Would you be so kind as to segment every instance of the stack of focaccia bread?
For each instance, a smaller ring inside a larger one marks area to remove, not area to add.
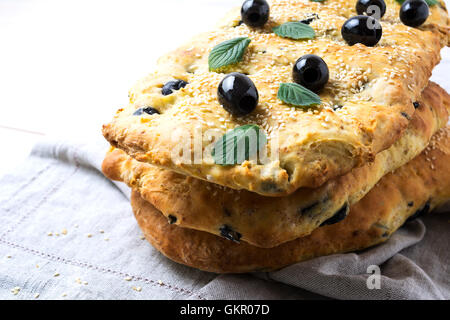
[[[103,134],[112,146],[103,163],[103,172],[111,179],[125,182],[133,189],[131,204],[137,220],[149,242],[170,259],[189,266],[218,273],[274,270],[315,257],[364,249],[385,241],[404,223],[429,212],[450,199],[450,130],[449,126],[450,96],[436,84],[429,81],[433,68],[440,62],[440,50],[450,42],[450,34],[447,11],[442,0],[325,0],[321,2],[304,0],[248,0],[227,15],[213,31],[197,36],[185,45],[160,59],[156,70],[130,90],[130,104],[119,110],[111,122],[103,126]]]

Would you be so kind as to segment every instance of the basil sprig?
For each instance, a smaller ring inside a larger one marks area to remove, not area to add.
[[[288,22],[281,25],[273,28],[274,33],[281,37],[295,39],[295,40],[304,39],[311,39],[315,37],[315,32],[313,28],[307,24],[298,21],[296,22]]]
[[[321,104],[321,100],[319,96],[313,92],[306,88],[298,84],[294,83],[281,83],[279,88],[277,97],[282,101],[288,104],[295,106],[303,107],[307,107],[316,105]]]
[[[230,165],[241,164],[245,161],[256,155],[260,149],[262,149],[267,143],[267,138],[265,132],[259,128],[259,126],[252,124],[241,126],[226,133],[216,142],[212,151],[213,158],[216,164],[223,165]]]
[[[209,55],[209,67],[210,71],[214,71],[226,66],[234,64],[241,61],[246,49],[251,41],[251,39],[247,37],[238,37],[221,43],[213,48]]]

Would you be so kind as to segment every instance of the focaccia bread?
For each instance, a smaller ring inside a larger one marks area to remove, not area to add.
[[[139,192],[134,191],[132,195],[132,205],[137,220],[148,241],[167,257],[179,263],[207,271],[219,273],[234,273],[275,270],[302,261],[321,256],[364,249],[385,241],[408,219],[412,219],[427,213],[450,199],[450,131],[448,127],[435,135],[428,148],[419,156],[406,165],[387,175],[359,202],[353,206],[347,219],[337,224],[316,229],[309,237],[300,238],[271,249],[258,248],[245,243],[238,244],[208,233],[168,224],[166,218],[154,207],[140,196]]]
[[[414,105],[427,83],[433,68],[440,61],[440,49],[449,43],[448,15],[442,1],[430,8],[431,15],[422,26],[415,29],[402,24],[398,18],[399,4],[393,0],[386,1],[388,11],[381,21],[383,32],[380,42],[372,48],[358,43],[350,47],[343,39],[340,30],[347,18],[355,14],[355,0],[330,0],[322,2],[303,0],[276,0],[271,2],[269,22],[262,28],[251,29],[240,22],[239,10],[232,11],[213,31],[194,38],[184,46],[160,59],[156,70],[138,83],[130,92],[130,105],[119,110],[113,120],[103,127],[103,134],[112,145],[125,151],[135,159],[235,189],[245,189],[267,196],[280,196],[290,194],[300,187],[318,187],[330,179],[341,175],[374,159],[376,154],[390,147],[402,135],[414,113]],[[205,151],[212,142],[206,131],[212,130],[221,135],[245,124],[256,124],[266,133],[269,146],[277,137],[279,157],[264,164],[251,160],[240,164],[225,166],[216,164],[210,152],[205,152],[200,162],[190,163],[178,159],[180,144],[191,145],[191,138],[200,136],[201,151]],[[280,83],[292,82],[292,68],[295,61],[305,54],[317,54],[328,64],[330,79],[320,94],[321,104],[311,108],[298,108],[287,104],[276,98]],[[259,92],[259,104],[253,112],[243,117],[232,116],[218,103],[217,92],[219,82],[230,72],[247,73]],[[208,70],[208,55],[217,44],[237,37],[249,37],[251,41],[241,62],[221,69],[221,73]],[[294,40],[277,36],[271,29],[286,22],[312,18],[310,25],[315,30],[315,38],[308,40]],[[187,84],[168,95],[162,95],[162,87],[173,79],[184,80]],[[144,107],[152,107],[160,113],[134,115],[135,111]],[[187,142],[182,142],[180,137],[187,137]]]
[[[360,200],[383,176],[408,162],[423,151],[434,133],[447,124],[450,107],[450,96],[436,84],[431,82],[424,91],[418,107],[408,128],[400,139],[392,146],[377,155],[375,161],[353,170],[347,174],[328,181],[320,188],[301,188],[287,197],[267,197],[245,190],[238,191],[136,161],[119,149],[114,149],[106,155],[103,165],[103,171],[110,179],[123,181],[141,194],[144,199],[150,203],[173,223],[179,226],[208,232],[238,241],[242,240],[258,247],[273,247],[285,242],[307,235],[324,223],[328,223],[345,218],[349,207]]]

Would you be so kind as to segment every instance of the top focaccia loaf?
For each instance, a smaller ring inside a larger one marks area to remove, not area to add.
[[[367,47],[361,44],[350,46],[343,40],[340,31],[343,24],[349,17],[356,15],[354,0],[327,0],[321,3],[304,0],[279,0],[271,2],[269,20],[263,28],[250,28],[240,22],[239,10],[234,10],[211,32],[197,36],[184,46],[160,59],[156,71],[137,83],[130,93],[130,105],[118,111],[112,122],[103,127],[103,135],[114,146],[122,149],[136,159],[235,189],[245,189],[267,196],[283,196],[291,193],[300,187],[317,187],[332,178],[343,174],[374,159],[375,155],[391,146],[402,134],[414,112],[414,103],[427,83],[433,68],[440,61],[440,49],[448,44],[450,35],[447,13],[443,2],[430,7],[430,15],[424,24],[415,29],[401,23],[398,17],[400,6],[395,0],[386,0],[387,10],[381,21],[383,33],[380,42],[375,47]],[[241,164],[224,166],[215,163],[210,151],[205,153],[200,162],[186,163],[173,156],[178,150],[182,137],[202,134],[201,145],[202,152],[211,146],[211,138],[204,132],[213,129],[222,134],[245,124],[256,124],[266,133],[268,142],[276,135],[279,147],[278,159],[264,164],[253,161],[245,161]],[[320,94],[321,104],[312,108],[297,108],[284,103],[276,97],[280,83],[292,82],[292,67],[296,60],[306,54],[317,54],[328,64],[330,79]],[[217,89],[220,81],[230,72],[247,73],[259,91],[259,105],[250,115],[236,118],[228,113],[217,100]],[[208,70],[208,55],[218,43],[238,37],[247,37],[252,40],[241,62],[221,69],[220,73]],[[302,20],[313,15],[317,16],[310,24],[317,34],[313,40],[295,40],[279,37],[271,29],[286,22]],[[162,95],[162,87],[168,82],[175,79],[186,81],[187,85],[169,95]],[[161,113],[133,115],[138,108],[152,107]]]

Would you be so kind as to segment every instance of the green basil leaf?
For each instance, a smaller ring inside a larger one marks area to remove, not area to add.
[[[239,37],[221,43],[214,47],[210,53],[209,58],[209,68],[211,72],[225,66],[231,65],[241,61],[246,49],[251,41],[251,39],[247,37]]]
[[[212,153],[213,158],[216,164],[223,165],[230,165],[241,164],[245,161],[250,160],[253,156],[256,160],[256,156],[259,150],[263,148],[267,143],[267,138],[264,131],[259,128],[259,126],[252,124],[241,126],[228,132],[219,139],[215,144]]]
[[[425,0],[425,1],[428,5],[429,7],[433,6],[437,4],[440,4],[438,0]]]
[[[298,84],[294,83],[282,83],[281,82],[277,97],[284,102],[296,106],[301,106],[305,107],[310,106],[321,104],[321,100],[319,96],[313,92],[306,88]]]
[[[310,26],[301,22],[288,22],[273,28],[274,33],[281,37],[295,39],[295,40],[304,39],[311,39],[315,37],[315,33],[314,29]]]
[[[428,5],[429,7],[433,6],[437,4],[440,4],[438,0],[425,0],[425,1]],[[395,1],[399,3],[399,4],[403,4],[406,0],[397,0]]]
[[[311,0],[309,1],[316,2],[323,2],[326,0]]]

